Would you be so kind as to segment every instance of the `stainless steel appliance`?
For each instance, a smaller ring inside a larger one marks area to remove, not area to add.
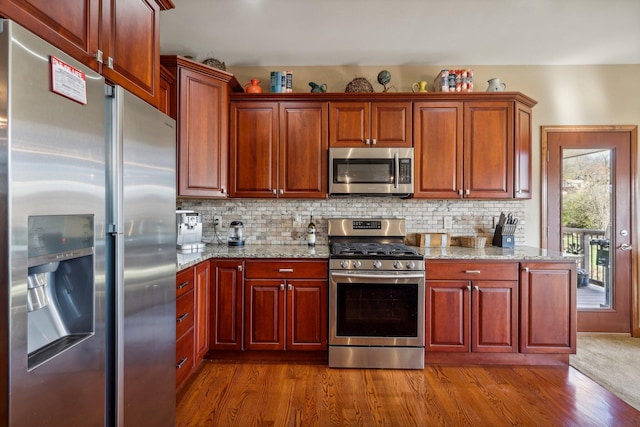
[[[202,242],[202,223],[200,214],[194,211],[178,209],[176,211],[177,233],[177,249],[181,252],[185,253],[192,252],[202,252],[205,248],[206,244]]]
[[[231,221],[228,233],[228,246],[244,246],[245,243],[244,226],[242,221],[236,221]]]
[[[0,20],[0,254],[0,275],[4,286],[0,291],[0,367],[0,424],[14,427],[33,426],[174,425],[175,408],[175,272],[176,254],[175,201],[175,122],[124,90],[107,85],[102,77],[10,21]]]
[[[365,148],[329,148],[329,194],[334,195],[380,195],[407,197],[414,193],[414,155],[413,148],[394,148],[369,147]]]
[[[403,244],[406,233],[404,219],[328,219],[329,242],[331,246],[330,263],[329,324],[329,367],[419,369],[424,367],[425,278],[423,257],[414,249]]]

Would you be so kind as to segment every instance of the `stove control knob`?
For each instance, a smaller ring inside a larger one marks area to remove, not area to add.
[[[382,267],[382,262],[378,260],[376,260],[375,262],[374,260],[373,267],[378,269]]]
[[[402,262],[398,261],[396,261],[393,263],[393,267],[396,269],[402,269],[403,267],[403,266]]]
[[[362,264],[361,261],[357,260],[354,263],[354,267],[357,268],[361,267]]]
[[[346,260],[342,260],[340,266],[341,264],[341,267],[345,269],[349,267],[349,262]]]
[[[410,260],[407,264],[407,268],[410,269],[414,269],[416,267],[415,262],[411,261]]]

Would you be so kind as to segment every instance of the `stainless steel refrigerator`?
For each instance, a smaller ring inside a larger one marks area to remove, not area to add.
[[[175,121],[121,88],[107,85],[102,77],[14,23],[0,20],[0,253],[0,426],[172,426],[175,422],[175,276],[176,254],[175,198]]]

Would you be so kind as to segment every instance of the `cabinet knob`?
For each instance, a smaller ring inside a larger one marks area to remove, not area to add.
[[[243,267],[242,265],[238,265],[237,267],[237,271],[241,272],[243,271]]]
[[[475,285],[477,286],[474,286],[474,290],[477,292],[479,291],[479,286]]]
[[[370,141],[367,137],[367,139],[365,139],[365,144],[370,145]]]
[[[181,284],[177,285],[177,289],[181,289],[189,285],[189,282],[187,281],[183,282]]]
[[[470,293],[472,287],[470,286],[472,285],[468,285],[467,288],[467,289]]]
[[[470,189],[467,188],[465,192],[466,196],[469,196],[470,194]]]
[[[281,284],[280,285],[280,290],[284,291],[285,287],[285,284],[283,283]]]
[[[293,290],[293,286],[292,284],[288,284],[287,287],[289,291],[292,291]]]
[[[377,142],[375,138],[373,139],[372,140],[372,145],[375,145]]]
[[[482,272],[479,270],[465,270],[464,273],[467,274],[479,274]]]
[[[113,69],[114,68],[113,64],[114,64],[113,58],[112,57],[108,57],[107,60],[107,66],[109,69]]]
[[[279,189],[279,194],[282,195],[283,193],[283,189]]]
[[[183,365],[188,361],[188,357],[186,357],[181,360],[181,361],[176,364],[176,368],[178,369],[182,368]]]
[[[531,270],[527,267],[524,267],[522,270],[523,272],[527,273]]]
[[[190,313],[185,313],[183,314],[177,318],[177,323],[181,323],[182,322],[187,318],[188,318],[189,314]]]
[[[463,191],[464,190],[460,189],[458,191],[459,196],[462,197],[463,195]]]
[[[276,189],[272,189],[272,192],[275,196],[277,193]]]

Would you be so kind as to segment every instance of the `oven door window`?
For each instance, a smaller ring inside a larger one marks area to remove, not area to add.
[[[336,336],[359,337],[418,337],[418,284],[351,284],[337,284]]]
[[[361,183],[368,184],[372,183],[393,184],[395,175],[394,170],[394,159],[334,159],[333,164],[333,182],[341,184],[352,184]]]

